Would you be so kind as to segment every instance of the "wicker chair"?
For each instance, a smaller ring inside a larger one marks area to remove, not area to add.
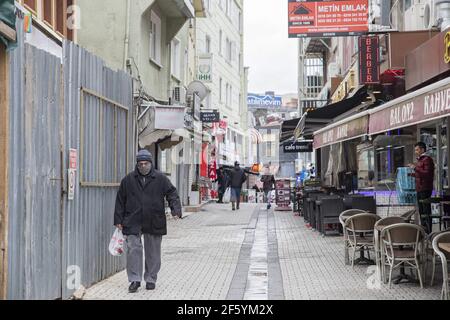
[[[364,210],[356,209],[350,209],[342,212],[339,216],[339,222],[341,223],[344,242],[344,260],[346,265],[350,265],[349,252],[349,247],[348,236],[346,232],[345,223],[345,222],[348,218],[357,214],[364,213],[366,212]]]
[[[321,204],[318,210],[317,229],[324,235],[326,235],[326,225],[333,225],[338,226],[334,229],[336,230],[340,229],[338,227],[340,223],[339,216],[343,210],[344,206],[342,198],[335,196],[323,197],[325,198],[320,199]]]
[[[385,276],[384,273],[384,269],[385,257],[382,250],[381,246],[381,242],[379,240],[382,229],[387,226],[399,223],[405,223],[405,219],[402,217],[391,216],[393,217],[386,217],[379,220],[375,223],[374,230],[374,242],[376,258],[376,264],[379,271],[380,269],[380,276],[384,283]]]
[[[441,293],[441,299],[450,300],[449,285],[448,269],[448,265],[450,254],[446,252],[441,250],[439,246],[440,243],[450,243],[450,231],[446,231],[439,234],[433,239],[432,246],[437,255],[440,257],[442,263],[443,277],[443,285]]]
[[[381,232],[382,254],[386,258],[381,260],[384,268],[385,261],[390,268],[389,277],[389,287],[391,287],[393,269],[397,268],[402,264],[406,264],[410,267],[414,268],[417,272],[421,288],[423,288],[422,273],[421,263],[422,263],[424,251],[424,242],[426,235],[425,230],[420,226],[408,223],[398,223],[385,227]]]
[[[347,234],[348,244],[349,248],[353,248],[352,261],[352,267],[354,266],[356,251],[359,250],[367,250],[370,258],[370,254],[369,253],[370,249],[374,249],[374,241],[373,236],[375,223],[381,218],[373,213],[361,213],[352,216],[347,219],[344,224],[345,230]]]

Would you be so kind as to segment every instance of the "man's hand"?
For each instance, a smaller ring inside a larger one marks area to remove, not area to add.
[[[410,167],[408,168],[415,169],[416,165],[414,164],[409,164],[408,166]]]
[[[115,226],[117,227],[117,228],[121,230],[123,230],[123,226],[120,224],[119,224]]]

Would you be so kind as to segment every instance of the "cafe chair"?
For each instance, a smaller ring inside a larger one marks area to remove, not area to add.
[[[352,250],[352,267],[354,267],[355,261],[356,251],[363,251],[367,249],[369,261],[370,259],[370,255],[369,251],[374,249],[374,240],[373,236],[375,223],[381,218],[375,214],[371,213],[361,213],[349,217],[344,224],[345,232],[347,233],[348,245]]]
[[[334,230],[338,230],[340,224],[339,217],[341,213],[344,209],[344,205],[341,197],[335,197],[329,196],[331,197],[325,197],[320,200],[320,205],[318,209],[318,229],[322,235],[326,235],[328,225],[334,226]]]
[[[439,234],[434,237],[432,244],[434,250],[441,260],[443,273],[443,285],[441,293],[441,299],[446,300],[450,299],[449,286],[448,268],[448,264],[450,257],[450,253],[447,252],[441,249],[439,246],[440,243],[450,243],[450,231],[446,231]]]
[[[384,283],[385,281],[384,267],[385,263],[385,256],[384,256],[380,240],[380,234],[382,229],[390,225],[401,223],[405,223],[405,219],[401,216],[392,216],[390,217],[386,217],[379,220],[375,223],[374,230],[374,243],[376,259],[376,265],[380,273],[381,278]]]
[[[441,231],[434,232],[428,235],[426,239],[426,254],[427,260],[428,262],[428,257],[431,256],[431,275],[430,286],[433,286],[434,282],[435,272],[437,260],[437,258],[440,258],[434,250],[432,246],[432,243],[435,237],[445,232],[450,231],[450,227],[449,229]],[[428,269],[428,264],[427,262],[426,269]],[[427,272],[424,273],[427,274]]]
[[[356,209],[350,209],[342,212],[339,216],[339,221],[342,227],[343,238],[344,242],[344,260],[346,265],[350,265],[349,254],[349,247],[348,236],[346,232],[345,225],[345,221],[350,217],[357,214],[364,213],[366,212],[364,210]]]
[[[408,223],[398,223],[386,227],[382,229],[380,238],[382,243],[382,254],[385,258],[385,263],[390,267],[389,276],[389,288],[391,288],[393,270],[399,267],[403,264],[416,270],[419,280],[421,288],[423,288],[422,273],[421,265],[424,259],[424,243],[426,235],[425,230],[420,226]]]

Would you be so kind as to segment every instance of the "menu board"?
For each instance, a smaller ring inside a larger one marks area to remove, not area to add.
[[[290,180],[288,179],[277,179],[276,182],[276,202],[277,208],[276,206],[275,210],[291,210],[290,206],[291,202],[291,198],[290,194],[291,190],[290,185]]]

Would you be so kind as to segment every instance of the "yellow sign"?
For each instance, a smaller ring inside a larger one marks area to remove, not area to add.
[[[444,59],[445,63],[450,63],[450,32],[447,32],[444,39]]]

